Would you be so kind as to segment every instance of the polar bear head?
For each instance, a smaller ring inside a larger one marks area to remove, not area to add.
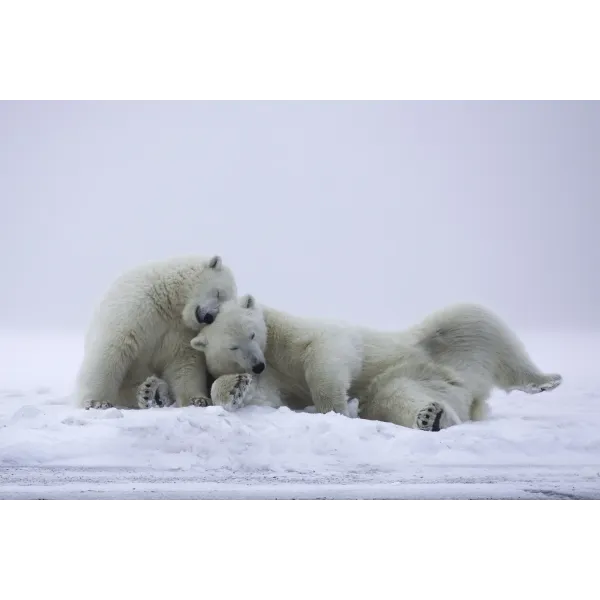
[[[267,339],[267,329],[262,309],[252,295],[246,295],[238,300],[228,301],[222,305],[217,319],[211,324],[205,327],[191,342],[192,347],[204,353],[208,370],[214,378],[224,375],[251,372],[259,374],[266,368],[264,355]]]
[[[193,287],[183,309],[182,316],[184,322],[189,328],[197,331],[205,325],[212,323],[216,318],[223,303],[236,298],[237,294],[236,284],[232,271],[223,264],[220,256],[214,256],[206,262],[205,267],[195,275]]]

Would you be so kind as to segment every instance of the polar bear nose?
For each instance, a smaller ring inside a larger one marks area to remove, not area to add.
[[[202,311],[200,306],[197,306],[195,310],[195,315],[198,322],[198,323],[202,323],[209,324],[213,323],[215,319],[214,315],[208,312],[206,314],[202,315]]]
[[[265,363],[263,362],[261,362],[252,367],[252,371],[256,374],[259,374],[263,372],[265,368]]]

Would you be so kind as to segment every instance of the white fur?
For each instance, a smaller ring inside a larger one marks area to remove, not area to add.
[[[542,373],[533,363],[515,334],[490,311],[477,305],[456,305],[434,313],[419,324],[403,332],[384,332],[292,316],[267,307],[258,306],[252,296],[224,304],[216,322],[206,328],[191,341],[193,347],[204,352],[208,370],[216,379],[211,393],[214,404],[231,404],[233,382],[244,403],[257,403],[302,408],[313,404],[319,412],[337,411],[346,415],[348,397],[359,398],[360,416],[428,430],[485,417],[488,397],[494,387],[507,391],[517,389],[532,393],[553,389],[562,382],[559,375]],[[253,366],[266,361],[267,367],[264,372],[241,382],[234,374],[252,372]]]
[[[174,400],[181,406],[199,403],[208,396],[204,357],[191,348],[190,339],[205,326],[198,318],[204,319],[209,314],[216,317],[222,303],[237,296],[236,286],[232,273],[217,256],[210,258],[193,256],[165,260],[142,265],[123,274],[113,283],[95,311],[85,338],[84,358],[77,377],[76,394],[78,405],[87,408],[102,408],[114,405],[135,408],[140,404],[138,389],[149,376],[158,375],[164,379]]]

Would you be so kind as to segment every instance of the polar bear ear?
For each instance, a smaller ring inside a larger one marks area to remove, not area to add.
[[[220,270],[222,266],[222,260],[220,256],[216,255],[209,260],[208,264],[209,268],[217,270]]]
[[[256,301],[253,295],[249,294],[244,295],[240,300],[240,306],[245,309],[254,309],[256,306]]]
[[[202,351],[207,347],[208,342],[205,333],[200,333],[195,337],[191,340],[190,344],[195,350]]]

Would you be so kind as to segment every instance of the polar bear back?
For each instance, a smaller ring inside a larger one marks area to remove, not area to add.
[[[209,274],[212,279],[211,285],[217,285],[214,272],[207,273],[207,257],[199,256],[185,256],[147,263],[128,270],[116,278],[94,310],[90,325],[86,335],[86,345],[92,344],[98,336],[104,336],[107,328],[119,333],[124,333],[122,329],[138,331],[141,335],[148,328],[155,328],[153,338],[159,329],[163,333],[168,327],[181,324],[182,314],[187,303],[193,304],[195,290],[201,289]],[[223,266],[223,275],[219,277],[226,288],[230,289],[233,277],[228,268]],[[202,326],[189,314],[185,326],[196,331]],[[237,293],[234,287],[232,293]]]

